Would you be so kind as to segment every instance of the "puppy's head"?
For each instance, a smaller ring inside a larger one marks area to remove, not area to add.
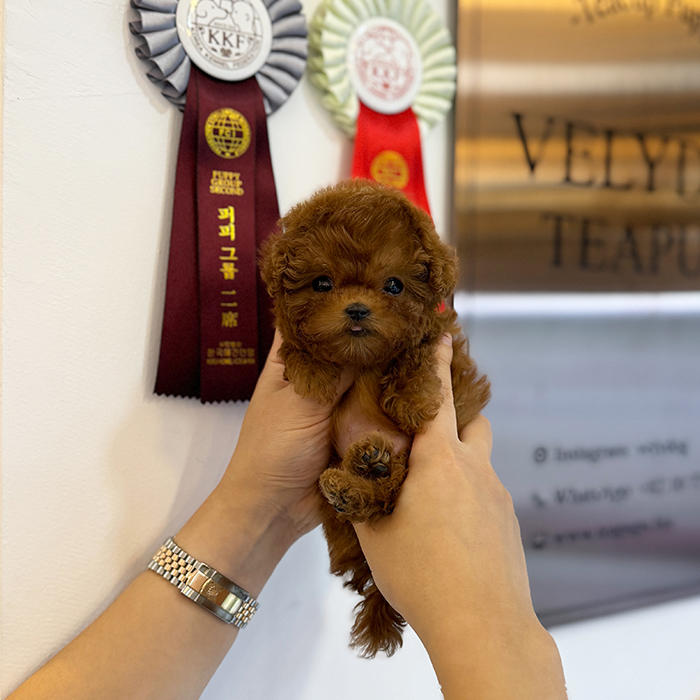
[[[274,300],[277,324],[285,341],[309,352],[320,359],[340,364],[372,365],[393,357],[403,347],[419,344],[437,332],[437,308],[453,290],[456,283],[456,261],[454,251],[440,241],[429,215],[409,202],[402,193],[368,181],[352,180],[321,191],[292,209],[280,222],[280,231],[269,238],[262,252],[262,275]]]

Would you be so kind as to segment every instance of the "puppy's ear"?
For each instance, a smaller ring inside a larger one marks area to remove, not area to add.
[[[418,242],[422,250],[419,259],[423,265],[425,272],[425,279],[432,294],[436,306],[449,297],[453,292],[457,282],[457,258],[454,248],[442,242],[434,227],[432,220],[424,211],[414,211]]]
[[[288,245],[284,238],[283,231],[279,230],[268,237],[261,247],[260,262],[260,270],[262,279],[266,283],[270,296],[274,297],[282,291],[282,284],[283,276],[286,266],[286,261]]]
[[[454,291],[457,281],[457,258],[454,249],[438,239],[434,244],[429,252],[429,259],[427,264],[429,277],[429,282],[431,289],[435,294],[438,305],[449,297]]]

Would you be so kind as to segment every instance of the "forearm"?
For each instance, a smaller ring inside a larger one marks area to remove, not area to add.
[[[559,653],[551,636],[537,622],[524,628],[508,626],[501,630],[493,623],[482,626],[465,626],[459,633],[456,625],[438,640],[430,641],[427,647],[436,673],[446,700],[560,700],[566,700],[565,683]]]
[[[141,700],[152,699],[187,700],[198,698],[236,638],[238,631],[235,626],[226,624],[184,596],[171,584],[153,572],[146,571],[133,581],[105,612],[12,695],[10,700],[95,700]],[[220,485],[175,537],[178,545],[194,557],[209,564],[256,597],[292,541],[287,521],[269,506],[248,495]]]

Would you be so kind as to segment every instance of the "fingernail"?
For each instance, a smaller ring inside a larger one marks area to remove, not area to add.
[[[446,333],[442,335],[442,342],[446,344],[451,346],[453,342],[453,338],[451,334],[450,333]]]

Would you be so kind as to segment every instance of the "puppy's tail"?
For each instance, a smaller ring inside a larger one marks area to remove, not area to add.
[[[406,624],[402,616],[388,603],[374,583],[370,580],[361,593],[363,600],[355,607],[356,617],[355,622],[351,631],[351,648],[358,650],[361,656],[365,658],[374,658],[378,652],[384,652],[391,657],[402,645],[402,631]]]

